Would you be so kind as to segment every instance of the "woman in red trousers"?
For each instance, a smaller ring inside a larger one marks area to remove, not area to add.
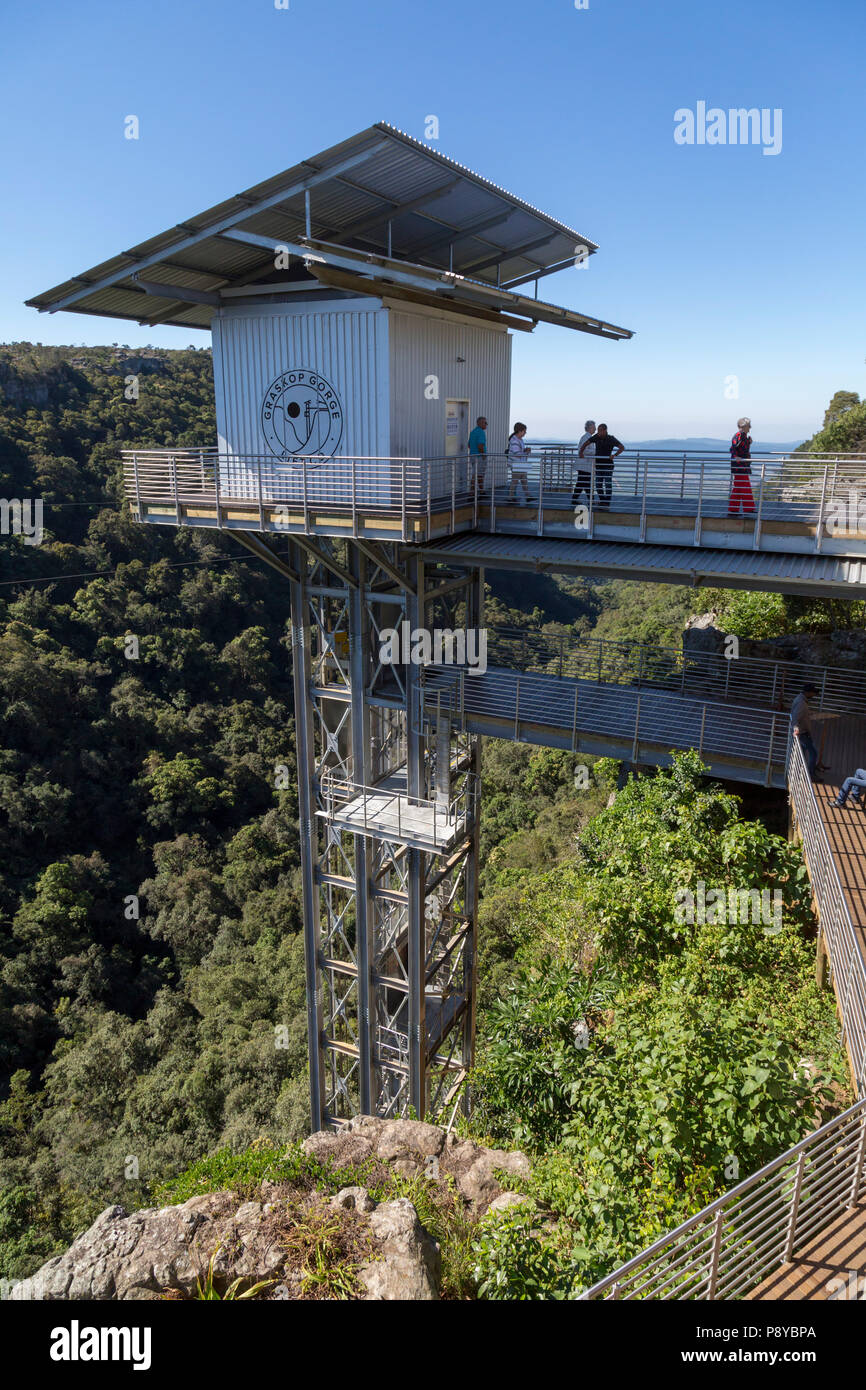
[[[747,416],[738,420],[738,429],[731,442],[730,449],[732,483],[729,504],[729,515],[738,515],[741,508],[744,514],[755,512],[755,504],[750,482],[751,468],[750,452],[751,440],[749,431],[751,422]]]

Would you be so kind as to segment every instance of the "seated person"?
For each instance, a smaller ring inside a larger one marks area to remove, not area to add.
[[[846,778],[837,797],[832,804],[839,808],[843,807],[846,803],[848,796],[851,795],[855,803],[859,804],[863,790],[866,789],[866,769],[858,768],[853,775]]]

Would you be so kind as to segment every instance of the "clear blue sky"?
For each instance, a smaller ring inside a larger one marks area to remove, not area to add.
[[[542,283],[546,297],[635,329],[635,340],[618,344],[551,327],[516,336],[513,410],[538,434],[570,435],[589,413],[627,439],[690,435],[729,436],[739,414],[751,415],[755,440],[791,440],[812,433],[836,388],[866,392],[866,324],[863,275],[866,7],[861,0],[723,0],[593,0],[581,11],[569,0],[435,0],[291,0],[287,11],[268,0],[151,0],[146,6],[107,0],[45,1],[6,9],[0,97],[4,197],[0,235],[1,337],[54,343],[205,344],[206,334],[26,309],[21,301],[383,118],[422,139],[427,115],[440,119],[439,149],[585,233],[602,247],[586,270],[569,270]],[[782,108],[782,153],[766,156],[758,145],[676,145],[673,113],[701,102],[720,107]],[[140,118],[141,139],[125,140],[122,121],[132,113]],[[726,400],[725,382],[738,377],[740,397]]]

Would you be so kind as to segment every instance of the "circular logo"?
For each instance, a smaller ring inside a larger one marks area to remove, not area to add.
[[[319,455],[332,456],[339,445],[343,428],[343,409],[337,393],[328,381],[317,372],[304,368],[294,368],[281,373],[270,385],[263,400],[261,413],[262,427],[268,447],[278,458],[286,460]]]

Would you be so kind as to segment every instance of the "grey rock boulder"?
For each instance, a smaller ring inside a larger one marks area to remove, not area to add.
[[[262,1203],[248,1202],[235,1209],[227,1193],[195,1197],[178,1206],[127,1213],[121,1206],[109,1207],[62,1255],[47,1262],[36,1274],[12,1287],[11,1299],[24,1301],[131,1300],[158,1298],[167,1290],[177,1290],[189,1296],[195,1293],[198,1278],[204,1279],[212,1256],[215,1276],[226,1283],[239,1277],[252,1281],[277,1277],[285,1254],[269,1234]]]
[[[378,1246],[377,1257],[359,1269],[359,1279],[366,1289],[368,1299],[379,1301],[438,1301],[441,1272],[441,1254],[439,1245],[422,1226],[411,1202],[404,1197],[379,1205],[370,1217],[370,1230]]]

